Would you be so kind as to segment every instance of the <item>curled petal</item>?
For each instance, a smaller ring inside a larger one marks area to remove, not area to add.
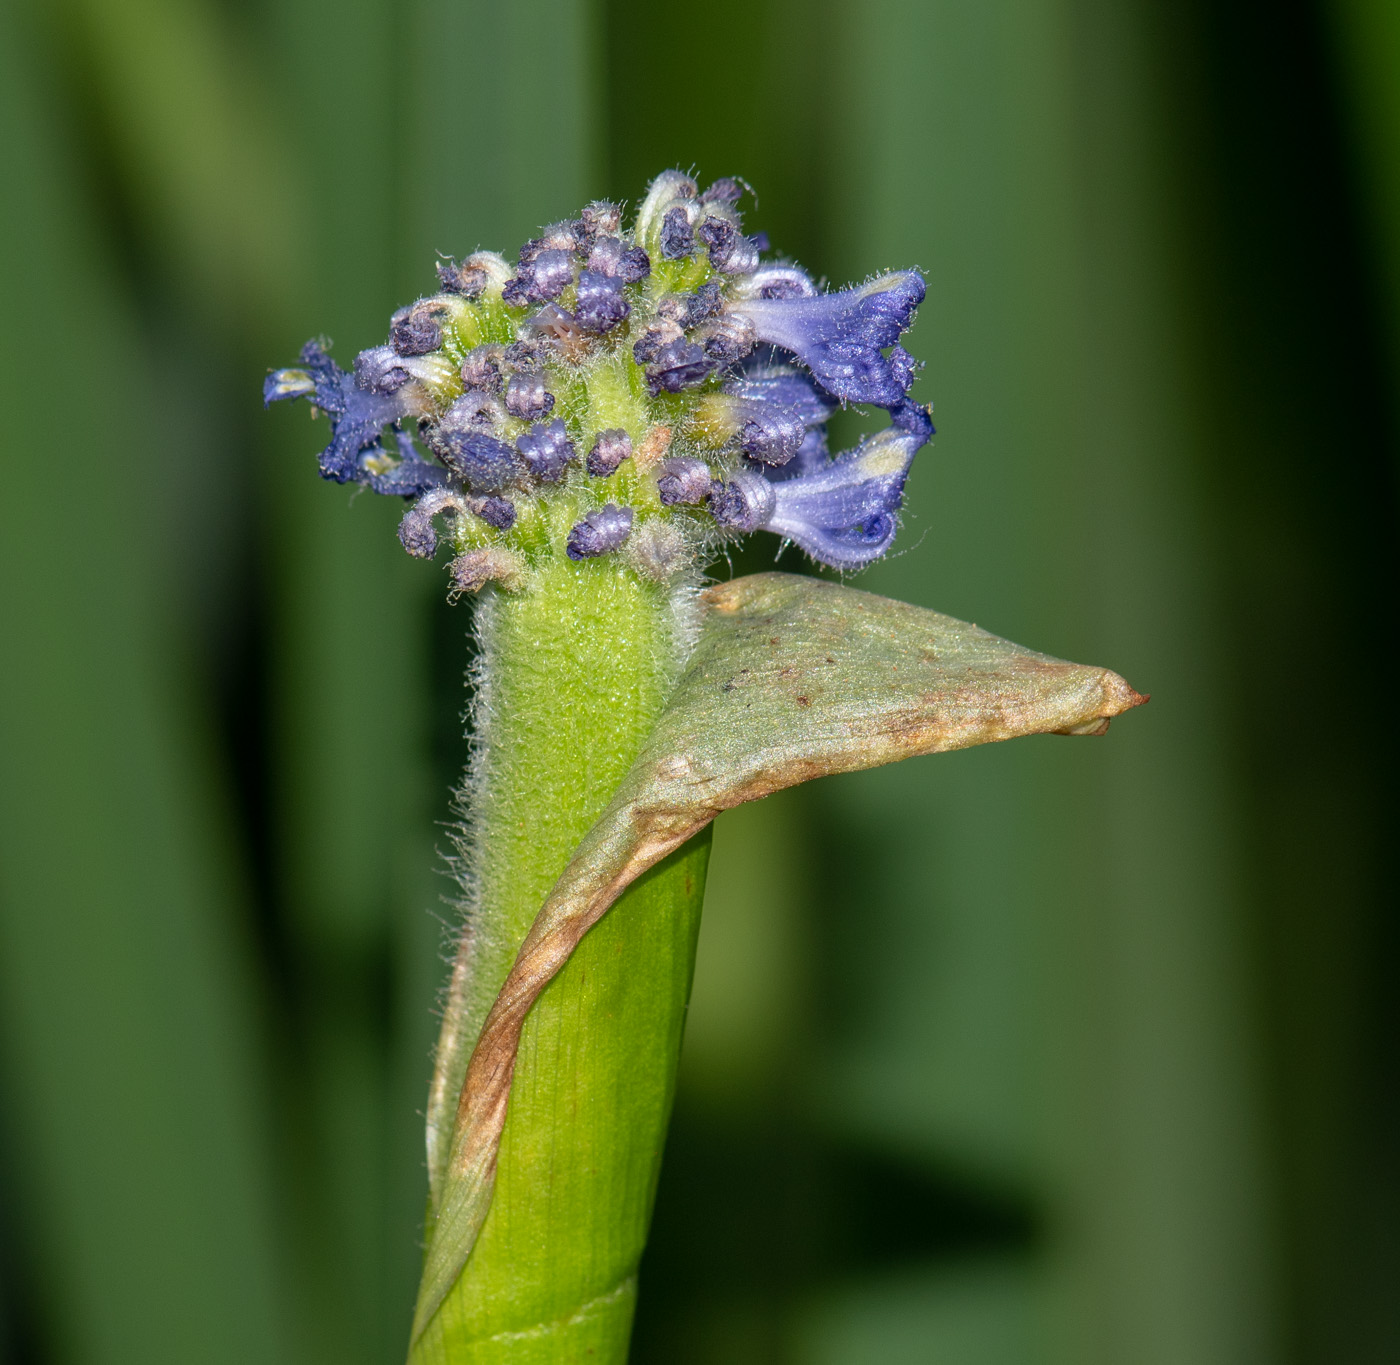
[[[445,513],[452,513],[459,517],[467,514],[468,508],[461,496],[445,488],[437,488],[426,492],[407,511],[401,521],[398,532],[401,542],[410,555],[421,558],[432,558],[438,548],[438,536],[433,523],[436,516]]]
[[[925,294],[924,280],[916,271],[889,273],[861,287],[815,297],[749,298],[732,303],[731,310],[750,319],[760,340],[785,348],[805,363],[823,387],[839,398],[892,408],[904,402],[911,370],[901,359],[887,360],[882,350],[897,343]]]
[[[806,272],[795,266],[774,264],[757,269],[747,276],[736,281],[734,287],[736,298],[778,299],[804,297],[816,297],[818,293],[816,286]]]
[[[727,482],[714,481],[711,485],[709,500],[710,511],[721,528],[746,534],[767,526],[776,508],[776,496],[774,486],[760,474],[748,469],[741,469]]]

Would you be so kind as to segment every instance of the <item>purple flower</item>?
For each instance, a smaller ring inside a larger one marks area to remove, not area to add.
[[[888,359],[882,351],[897,344],[926,293],[922,277],[914,270],[883,275],[867,284],[839,292],[815,296],[749,297],[731,303],[730,311],[750,320],[759,339],[791,352],[808,367],[820,384],[838,398],[892,408],[904,402],[913,370],[902,348]]]
[[[754,469],[742,469],[730,482],[711,485],[710,508],[720,526],[743,533],[763,528],[797,544],[817,561],[839,569],[859,569],[885,553],[894,537],[907,473],[915,454],[928,438],[924,430],[913,432],[894,426],[867,438],[857,449],[796,476],[770,480]],[[924,409],[926,432],[933,430]]]
[[[360,454],[360,480],[377,493],[393,496],[413,497],[447,483],[448,472],[440,466],[423,458],[411,438],[403,431],[395,431],[394,436],[399,452],[397,462],[378,446]]]
[[[856,569],[883,555],[894,538],[904,485],[911,462],[928,437],[891,427],[868,438],[856,449],[807,474],[774,483],[774,507],[763,527],[797,544],[813,558],[834,568]]]
[[[300,369],[275,371],[264,382],[264,404],[291,398],[306,398],[329,416],[332,440],[318,458],[321,476],[339,483],[370,481],[360,461],[361,452],[369,448],[377,449],[382,428],[403,419],[410,411],[408,373],[388,391],[374,391],[362,386],[353,375],[343,370],[331,359],[322,342],[313,340],[302,347]]]

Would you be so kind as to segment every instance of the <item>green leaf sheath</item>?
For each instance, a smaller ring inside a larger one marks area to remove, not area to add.
[[[539,998],[524,1027],[488,1214],[456,1284],[451,1269],[473,1233],[444,1216],[430,1232],[414,1365],[472,1362],[625,1361],[635,1294],[635,1274],[651,1212],[693,965],[709,842],[702,835],[632,886]],[[464,851],[470,895],[468,926],[447,1003],[429,1116],[429,1155],[433,1216],[454,1204],[448,1166],[458,1093],[480,1027],[536,914],[585,834],[611,799],[660,713],[676,669],[677,635],[670,593],[609,562],[556,560],[541,566],[524,593],[488,592],[479,607],[483,689],[478,704],[479,753],[463,800],[469,822]]]

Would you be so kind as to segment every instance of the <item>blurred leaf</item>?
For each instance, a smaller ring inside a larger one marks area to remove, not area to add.
[[[37,1249],[45,1295],[33,1308],[55,1357],[100,1365],[241,1365],[284,1360],[271,1183],[265,1160],[267,1101],[257,1074],[258,1008],[240,923],[246,905],[222,790],[209,760],[208,717],[194,703],[170,619],[172,598],[154,560],[148,428],[158,419],[129,300],[116,289],[70,145],[57,134],[65,122],[43,82],[50,73],[7,6],[0,9],[0,213],[1,395],[8,411],[34,411],[38,356],[78,355],[62,388],[61,417],[32,442],[11,442],[0,510],[0,640],[0,1002],[9,1127],[25,1165],[23,1215]]]
[[[721,811],[818,776],[867,768],[909,757],[1038,733],[1100,734],[1113,716],[1146,701],[1114,673],[1035,654],[952,618],[834,584],[782,574],[760,574],[717,585],[703,595],[709,609],[700,643],[661,718],[612,802],[582,844],[542,908],[484,1025],[463,1088],[443,1204],[429,1244],[415,1322],[415,1337],[427,1325],[464,1266],[489,1205],[521,1028],[532,1005],[587,932],[635,879],[703,828]]]
[[[306,288],[307,204],[293,167],[308,154],[295,135],[280,127],[267,78],[225,13],[208,0],[61,0],[51,10],[77,61],[79,82],[94,100],[124,186],[151,246],[164,253],[197,294],[208,290],[222,311],[281,319]]]
[[[1357,143],[1361,152],[1360,176],[1372,211],[1371,236],[1378,268],[1388,287],[1390,315],[1387,328],[1392,351],[1392,396],[1400,401],[1400,7],[1391,0],[1329,0],[1343,63],[1349,77],[1343,89],[1350,102]]]

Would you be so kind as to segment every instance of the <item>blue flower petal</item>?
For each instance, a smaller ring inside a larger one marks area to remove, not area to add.
[[[302,369],[276,371],[264,383],[264,403],[302,396],[327,413],[331,426],[331,442],[318,458],[321,476],[336,482],[369,481],[360,463],[360,452],[377,445],[382,428],[402,419],[408,412],[407,395],[370,391],[358,385],[353,375],[340,368],[330,357],[321,341],[310,341],[301,352]]]
[[[774,482],[774,506],[762,526],[798,544],[813,558],[832,567],[847,569],[860,567],[883,555],[894,537],[908,468],[926,437],[891,427],[868,438],[855,450],[807,474]]]
[[[888,359],[882,351],[897,344],[926,293],[923,279],[915,270],[887,274],[865,285],[816,297],[748,298],[733,303],[730,310],[749,319],[759,339],[788,350],[806,364],[821,385],[839,399],[893,408],[903,403],[912,374],[903,350]]]

